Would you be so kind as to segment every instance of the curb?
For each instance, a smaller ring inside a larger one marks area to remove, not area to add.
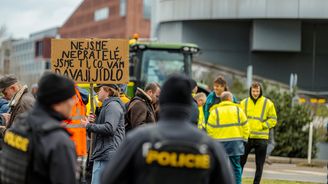
[[[307,159],[301,158],[282,157],[275,156],[269,156],[270,161],[273,163],[291,164],[307,164]],[[324,160],[312,159],[311,162],[312,165],[327,166],[328,162],[328,160]],[[248,161],[255,161],[255,155],[253,154],[249,154],[248,159]]]

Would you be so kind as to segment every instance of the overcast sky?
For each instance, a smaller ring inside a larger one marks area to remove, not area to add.
[[[32,33],[44,30],[50,28],[62,25],[79,5],[83,0],[1,0],[0,7],[0,26],[5,25],[7,29],[7,36],[11,36],[15,38],[26,38]]]

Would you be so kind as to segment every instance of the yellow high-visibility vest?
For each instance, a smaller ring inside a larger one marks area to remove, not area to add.
[[[124,94],[120,94],[120,98],[123,103],[126,104],[131,100],[125,95],[127,94],[122,93]]]
[[[205,129],[205,119],[203,110],[203,106],[199,106],[198,108],[199,112],[198,123],[198,128],[201,129]]]
[[[224,101],[219,104],[217,108],[212,110],[210,113],[207,125],[206,126],[206,130],[209,136],[216,140],[224,142],[225,141],[247,140],[249,136],[249,127],[245,113],[242,110],[238,105],[232,102],[228,101]]]
[[[249,97],[241,101],[240,106],[243,110],[247,116],[249,124],[250,124],[250,138],[259,139],[268,139],[269,137],[269,129],[274,127],[275,126],[277,122],[277,118],[276,111],[274,105],[272,101],[262,96],[256,101],[255,105],[253,101],[250,97]]]

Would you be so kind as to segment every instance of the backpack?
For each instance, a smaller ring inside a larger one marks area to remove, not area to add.
[[[4,142],[2,151],[0,159],[0,183],[5,184],[22,184],[29,183],[29,174],[33,171],[34,167],[33,167],[35,159],[33,158],[40,158],[39,154],[41,153],[42,149],[39,143],[40,139],[43,135],[48,134],[55,131],[65,131],[64,129],[55,124],[49,124],[51,123],[44,124],[37,128],[32,126],[29,122],[26,113],[17,118],[17,121],[14,126],[6,131],[4,138]]]
[[[125,131],[126,133],[133,129],[132,126],[132,125],[131,121],[129,117],[129,113],[131,109],[135,104],[135,101],[141,101],[143,100],[139,97],[136,96],[133,98],[125,105],[126,109],[124,116],[125,122]],[[148,111],[147,112],[148,114]]]

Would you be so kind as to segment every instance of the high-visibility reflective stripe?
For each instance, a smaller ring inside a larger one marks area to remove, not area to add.
[[[253,119],[263,121],[261,118],[252,116],[247,116],[248,119]]]
[[[84,128],[86,127],[81,124],[68,124],[67,123],[66,128]]]
[[[277,120],[277,117],[269,116],[268,115],[267,119],[273,119]]]
[[[237,112],[238,122],[239,125],[240,123],[240,118],[239,113],[239,109],[236,105]]]
[[[218,127],[220,124],[220,120],[219,115],[217,107],[215,110],[217,117],[217,122],[216,120]]]
[[[265,122],[268,128],[270,128],[270,126],[268,122],[266,120]]]
[[[262,121],[267,121],[268,119],[272,119],[276,120],[278,119],[274,117],[270,117],[265,120],[262,119],[257,117],[250,116],[246,117],[249,119],[253,119],[258,120],[264,122]]]
[[[266,120],[263,119],[266,108],[267,102],[268,99],[265,98],[262,109],[261,116],[259,117],[251,116],[247,116],[248,119],[253,119],[258,120],[262,122]],[[246,113],[247,111],[248,97],[246,100],[245,111],[246,115],[248,114]],[[269,117],[266,119],[277,119],[274,117]]]
[[[245,125],[246,123],[247,125],[247,120],[245,121],[240,123],[241,126]]]
[[[238,126],[242,126],[245,124],[231,123],[229,124],[223,124],[215,125],[209,124],[207,125],[213,128],[222,128],[229,127]]]
[[[75,116],[71,117],[71,120],[80,120],[84,118],[86,116]]]
[[[247,98],[245,104],[245,113],[247,117],[247,113],[248,99],[250,98]]]
[[[267,98],[266,97],[263,105],[261,114],[260,119],[263,120],[264,115],[266,107],[267,102]]]
[[[259,132],[251,131],[251,134],[260,135],[268,135],[270,133],[268,132]]]
[[[219,113],[217,107],[215,110],[217,116],[216,123],[218,124],[214,125],[208,123],[208,126],[215,128],[222,128],[227,127],[238,126],[242,126],[242,124],[240,122],[239,112],[239,108],[237,107],[238,122],[236,123],[222,124],[224,125],[220,124],[220,120]]]
[[[223,139],[219,138],[213,138],[217,141],[223,141],[221,142],[228,141],[233,141],[242,140],[243,142],[244,138],[242,137],[239,137],[235,138],[221,138]]]
[[[207,126],[205,119],[204,119],[201,126],[202,126],[202,129],[206,129],[206,124]]]

